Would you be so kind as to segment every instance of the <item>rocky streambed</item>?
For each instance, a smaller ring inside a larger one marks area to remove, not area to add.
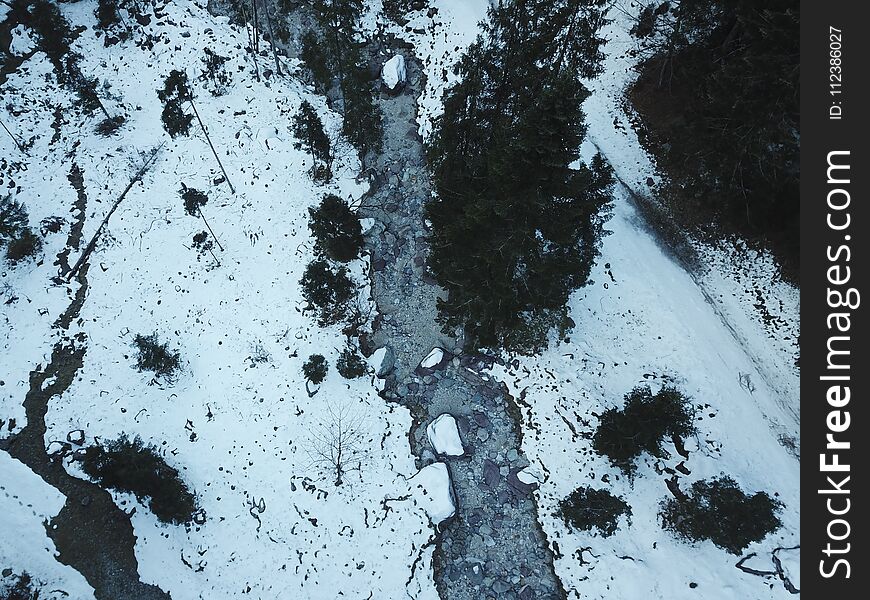
[[[451,599],[490,598],[523,600],[566,597],[553,568],[553,554],[538,521],[532,486],[523,482],[517,474],[529,464],[522,452],[519,413],[505,386],[485,374],[492,360],[484,356],[464,354],[461,341],[444,333],[436,321],[438,296],[443,293],[427,270],[428,244],[422,209],[433,191],[426,168],[423,143],[417,132],[417,99],[424,85],[424,75],[411,47],[394,40],[378,52],[385,60],[399,52],[405,57],[406,83],[397,94],[382,93],[379,102],[384,118],[384,151],[367,166],[373,185],[363,202],[362,215],[375,220],[366,237],[371,256],[372,291],[378,311],[371,345],[389,348],[385,390],[381,394],[388,400],[407,406],[415,419],[409,439],[420,468],[438,460],[446,463],[450,472],[457,514],[440,524],[434,552],[435,580],[441,597]],[[426,426],[445,412],[455,417],[465,451],[462,456],[438,456],[427,437]],[[441,349],[430,364],[420,365],[435,347]]]

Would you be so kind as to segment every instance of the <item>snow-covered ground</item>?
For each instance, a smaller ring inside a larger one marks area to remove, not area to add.
[[[87,26],[75,43],[85,72],[111,83],[109,111],[125,111],[128,120],[118,135],[107,139],[91,134],[96,118],[83,119],[74,109],[77,100],[57,87],[42,52],[27,60],[0,91],[17,113],[3,118],[22,139],[33,142],[29,157],[21,156],[9,138],[0,135],[3,185],[27,205],[33,227],[49,216],[66,218],[62,231],[45,235],[44,261],[3,269],[0,322],[7,333],[0,341],[0,437],[22,428],[29,371],[47,363],[59,333],[52,327],[79,287],[51,280],[75,214],[76,193],[68,179],[73,162],[81,168],[87,198],[83,246],[141,161],[138,154],[167,141],[154,167],[123,201],[91,261],[87,299],[68,333],[88,347],[77,381],[48,407],[46,445],[82,428],[86,445],[126,432],[158,445],[199,495],[207,520],[193,528],[163,526],[131,496],[115,495],[132,516],[141,576],[172,593],[172,597],[435,598],[427,553],[411,575],[411,566],[432,534],[432,524],[454,511],[447,472],[437,463],[417,473],[406,441],[411,419],[405,410],[381,401],[370,378],[346,382],[333,367],[343,342],[338,328],[320,329],[305,315],[297,281],[312,252],[305,211],[328,190],[355,199],[366,190],[354,179],[359,167],[351,148],[340,142],[333,184],[318,188],[305,175],[310,160],[294,147],[289,119],[304,98],[317,107],[334,141],[341,123],[320,98],[292,76],[255,82],[245,32],[207,13],[202,0],[178,0],[165,6],[146,29],[160,38],[151,49],[131,41],[106,48],[93,31],[95,0],[60,6],[72,23]],[[521,474],[524,482],[541,481],[537,495],[543,529],[558,546],[557,572],[572,596],[594,598],[783,598],[789,595],[780,581],[746,574],[733,566],[739,559],[708,543],[690,545],[661,530],[656,516],[659,501],[669,495],[661,471],[680,461],[644,459],[631,483],[589,447],[598,412],[622,404],[622,396],[637,384],[675,383],[699,406],[698,436],[688,442],[690,475],[680,478],[683,489],[696,479],[728,473],[747,491],[775,492],[784,504],[782,529],[748,549],[754,569],[772,570],[772,549],[795,546],[799,539],[798,462],[787,446],[798,434],[796,347],[798,320],[797,290],[777,279],[770,257],[701,247],[710,269],[694,278],[671,261],[643,226],[620,186],[593,282],[570,300],[575,331],[537,358],[523,358],[493,373],[509,386],[523,413],[524,451],[533,464]],[[660,177],[631,129],[620,102],[633,59],[624,53],[633,46],[617,10],[608,31],[607,65],[586,105],[590,141],[608,156],[621,179],[640,193]],[[30,533],[28,549],[7,536],[0,539],[0,559],[43,582],[62,582],[73,597],[88,597],[89,589],[78,574],[54,561],[40,521],[57,513],[63,499],[20,464],[0,452],[0,480],[22,480],[22,490],[0,489],[0,520]],[[455,79],[451,65],[474,39],[489,4],[486,0],[431,0],[436,13],[414,12],[407,26],[390,29],[414,43],[427,71],[427,87],[420,101],[420,133],[428,135],[445,86]],[[221,174],[196,124],[190,137],[170,141],[161,126],[156,91],[171,69],[184,67],[194,83],[198,107],[238,193],[213,181]],[[362,471],[349,473],[340,489],[311,456],[312,430],[342,406],[358,416],[366,432]],[[580,485],[606,487],[632,505],[632,522],[607,539],[569,531],[553,513],[559,501]],[[155,332],[181,354],[184,369],[172,386],[135,371],[132,337]],[[181,182],[210,193],[204,212],[224,247],[219,268],[191,247],[191,237],[205,226],[184,212],[178,193]],[[227,57],[233,80],[226,96],[212,97],[196,79],[205,46]],[[331,372],[313,398],[305,390],[300,366],[312,352],[327,356]],[[800,552],[780,551],[784,568],[796,577]],[[361,285],[366,279],[362,260],[351,267]],[[26,47],[27,31],[17,31],[17,49]],[[383,352],[371,358],[380,367]]]
[[[64,597],[79,600],[93,599],[93,591],[79,572],[56,561],[54,543],[45,535],[45,523],[57,514],[64,505],[65,499],[61,493],[45,483],[24,465],[12,458],[6,452],[0,452],[0,530],[3,534],[0,544],[0,564],[3,569],[11,569],[16,576],[27,572],[31,577],[35,587],[44,590],[40,596],[46,600],[59,600]],[[3,591],[3,577],[0,577],[0,591]]]
[[[68,335],[87,347],[84,364],[70,388],[48,406],[46,445],[82,428],[86,445],[126,433],[158,446],[196,492],[207,519],[204,525],[185,528],[160,525],[148,509],[122,493],[114,496],[132,515],[140,575],[171,593],[173,598],[301,597],[308,598],[435,598],[428,560],[410,570],[431,533],[432,490],[421,489],[406,435],[411,423],[407,411],[381,401],[370,378],[344,381],[333,366],[344,342],[338,327],[321,329],[305,314],[298,282],[314,251],[307,227],[307,209],[329,191],[353,200],[366,190],[355,178],[360,166],[350,146],[338,141],[333,183],[318,188],[305,175],[311,159],[292,146],[291,117],[305,98],[317,107],[333,140],[337,140],[341,118],[327,110],[324,100],[292,76],[255,82],[245,32],[206,12],[203,2],[181,0],[158,7],[158,15],[128,42],[106,48],[94,31],[93,0],[60,6],[73,25],[87,26],[73,45],[83,56],[82,71],[111,83],[107,109],[128,115],[119,134],[106,139],[91,133],[97,118],[81,118],[69,93],[57,88],[45,55],[37,53],[9,78],[1,94],[19,112],[13,121],[22,138],[34,138],[26,168],[14,173],[16,197],[27,204],[32,225],[49,216],[65,216],[68,225],[46,238],[45,260],[9,269],[4,281],[17,300],[1,308],[10,333],[3,341],[3,419],[15,418],[20,429],[29,372],[46,361],[57,335],[50,326],[69,303],[77,287],[51,281],[58,268],[51,263],[65,243],[76,193],[66,178],[73,162],[81,168],[87,200],[83,247],[141,161],[139,154],[166,142],[154,166],[121,203],[90,262],[87,298]],[[162,128],[156,91],[172,68],[185,68],[195,88],[197,106],[237,192],[215,182],[220,170],[195,123],[190,136],[170,140]],[[362,469],[348,473],[341,488],[312,455],[314,426],[328,421],[330,409],[350,408],[364,433]],[[180,353],[184,369],[171,386],[135,369],[134,335],[154,333]],[[222,265],[191,247],[191,237],[206,227],[185,213],[178,193],[182,183],[207,191],[210,200],[203,210],[225,251],[214,250]],[[197,79],[205,46],[227,57],[232,81],[227,95],[214,98]],[[332,368],[314,397],[307,394],[301,364],[313,353],[325,354]],[[369,300],[363,259],[350,266],[365,305]],[[64,123],[53,143],[52,113],[59,105]],[[36,510],[51,516],[58,511],[48,495]],[[157,36],[153,48],[137,46],[145,31]],[[4,535],[0,546],[7,554],[20,544]],[[18,151],[3,137],[2,155],[12,157]],[[35,573],[40,564],[20,566]]]

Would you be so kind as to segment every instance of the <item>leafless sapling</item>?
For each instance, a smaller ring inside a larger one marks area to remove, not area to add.
[[[315,467],[319,470],[334,477],[335,486],[342,485],[346,474],[351,471],[360,471],[369,454],[367,443],[365,414],[356,406],[344,402],[337,404],[327,403],[325,419],[311,431],[307,450]]]

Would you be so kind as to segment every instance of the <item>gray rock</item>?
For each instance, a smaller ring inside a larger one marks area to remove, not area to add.
[[[485,459],[483,465],[483,480],[487,488],[494,489],[498,484],[500,477],[499,467],[496,463],[489,459]]]
[[[501,580],[496,580],[492,586],[492,590],[498,594],[503,594],[512,588],[508,583]]]
[[[387,345],[385,354],[382,362],[376,373],[377,377],[382,378],[386,377],[394,371],[396,358],[395,353],[391,347]]]

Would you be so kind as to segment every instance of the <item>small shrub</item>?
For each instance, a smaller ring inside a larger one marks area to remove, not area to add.
[[[96,27],[103,31],[110,31],[116,25],[120,24],[120,17],[116,0],[98,0],[98,6],[94,13],[97,19]]]
[[[765,492],[757,492],[751,496],[744,493],[733,479],[724,475],[713,479],[696,481],[685,499],[670,498],[662,502],[660,514],[664,528],[675,532],[678,536],[692,541],[709,540],[730,553],[739,555],[750,543],[757,542],[782,525],[778,515],[783,503],[773,499]]]
[[[212,95],[216,97],[224,95],[226,93],[231,81],[231,77],[225,65],[229,57],[222,56],[214,52],[209,47],[204,48],[205,57],[201,59],[204,67],[199,80],[206,82]]]
[[[97,125],[95,129],[98,134],[104,137],[109,137],[113,135],[122,127],[125,122],[125,117],[119,114],[118,116],[106,118],[100,121]]]
[[[0,583],[0,600],[38,600],[40,597],[40,590],[34,586],[34,582],[29,574],[25,572],[20,575],[15,574],[9,569],[4,569]]]
[[[559,503],[559,515],[570,528],[580,531],[588,531],[595,528],[605,537],[612,535],[618,527],[619,516],[625,515],[629,519],[632,513],[630,506],[621,498],[613,495],[606,490],[598,490],[587,486],[578,488]]]
[[[207,203],[208,199],[207,194],[195,188],[189,187],[182,184],[182,190],[179,192],[183,201],[185,210],[190,216],[199,217],[201,212],[201,207]]]
[[[6,255],[8,260],[13,263],[19,262],[27,258],[35,256],[42,249],[42,241],[29,227],[20,232],[18,236],[9,240],[7,244]]]
[[[6,243],[7,241],[20,235],[28,226],[28,214],[25,206],[14,199],[9,195],[0,198],[0,244]]]
[[[350,302],[354,295],[355,283],[349,278],[346,267],[333,268],[326,260],[318,259],[308,264],[300,282],[304,299],[309,303],[307,309],[315,310],[317,316],[318,324],[324,327],[338,323],[345,319],[348,314]]]
[[[309,228],[318,245],[318,250],[330,258],[340,262],[348,262],[358,257],[364,243],[359,219],[349,207],[346,201],[333,194],[328,194],[323,199],[318,207],[309,209]]]
[[[307,380],[314,384],[319,384],[323,382],[328,372],[328,364],[325,358],[321,354],[310,355],[307,361],[303,365],[302,370]]]
[[[368,371],[368,366],[365,361],[354,348],[346,347],[341,353],[336,363],[336,368],[340,375],[347,379],[354,379],[364,376]]]
[[[166,463],[156,447],[144,444],[140,437],[130,440],[123,434],[118,440],[108,442],[103,446],[92,446],[86,449],[81,460],[83,470],[102,486],[135,495],[140,502],[146,503],[158,519],[164,523],[181,524],[190,522],[198,510],[196,497],[188,488],[176,469]]]
[[[146,336],[137,333],[134,339],[134,343],[138,349],[137,366],[140,371],[152,371],[155,375],[170,379],[180,369],[180,353],[169,350],[167,344],[158,341],[157,333]]]
[[[666,437],[682,438],[695,432],[691,411],[688,401],[680,391],[671,387],[664,387],[654,396],[649,387],[638,387],[625,396],[625,405],[622,410],[608,409],[599,418],[599,425],[593,437],[593,447],[599,454],[608,456],[610,462],[630,474],[635,468],[634,461],[643,451],[660,458],[663,452],[661,444]]]

